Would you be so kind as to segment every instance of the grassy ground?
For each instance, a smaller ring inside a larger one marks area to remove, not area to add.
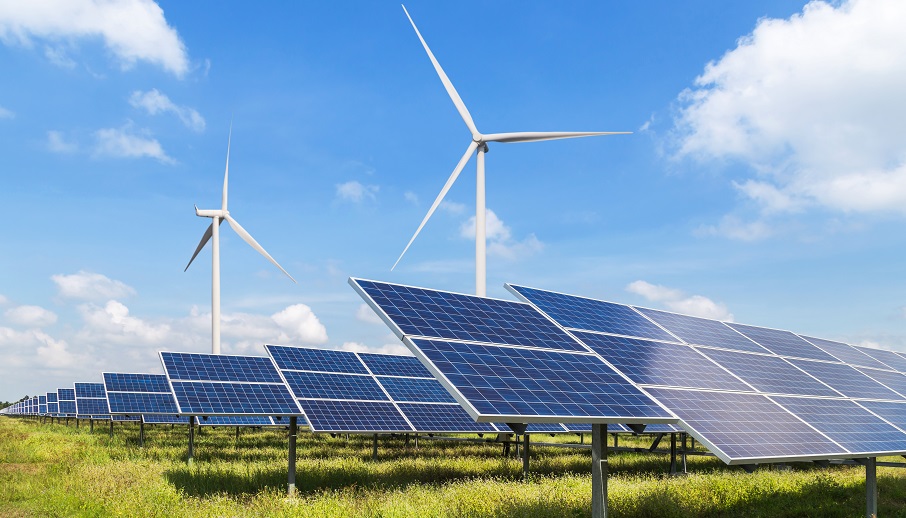
[[[371,459],[371,437],[334,438],[304,432],[299,434],[297,473],[298,497],[286,499],[286,432],[244,430],[237,444],[233,428],[207,429],[197,438],[195,462],[190,466],[185,463],[187,440],[185,427],[147,427],[145,448],[137,446],[137,425],[116,424],[114,438],[108,438],[106,425],[94,428],[44,424],[31,420],[0,417],[0,517],[86,516],[178,516],[479,517],[557,517],[590,515],[590,451],[539,447],[533,450],[531,480],[521,482],[521,460],[502,457],[500,445],[459,443],[421,440],[418,449],[400,439],[381,439],[378,462]],[[621,453],[610,455],[609,505],[612,517],[728,517],[787,516],[842,517],[865,516],[864,468],[839,465],[824,469],[801,464],[786,472],[764,466],[751,475],[710,457],[689,457],[689,476],[668,477],[668,458],[657,454]],[[906,516],[906,469],[878,467],[879,516]],[[535,441],[576,440],[575,435],[556,438],[537,436]],[[631,445],[631,439],[621,438],[620,445]]]

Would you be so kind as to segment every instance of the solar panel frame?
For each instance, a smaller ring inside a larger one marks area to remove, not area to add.
[[[814,396],[841,397],[840,393],[778,356],[770,354],[757,354],[745,352],[702,348],[701,352],[724,367],[754,388],[756,392],[775,394],[808,395]]]
[[[836,362],[838,359],[792,332],[784,330],[737,323],[727,323],[725,324],[746,336],[771,352],[779,356]]]
[[[906,358],[894,351],[861,346],[852,346],[859,351],[869,356],[886,365],[891,369],[899,372],[906,373]]]
[[[850,345],[842,342],[803,335],[798,335],[802,338],[808,341],[843,362],[855,366],[885,369],[891,368]]]
[[[788,361],[834,389],[849,398],[862,399],[903,400],[902,396],[870,378],[852,366],[840,363],[821,362],[795,359],[789,359]]]
[[[631,306],[669,331],[687,344],[752,352],[769,353],[771,352],[721,321],[637,306]]]
[[[111,414],[128,415],[157,414],[173,414],[178,412],[178,407],[165,374],[138,373],[104,372],[102,375]]]

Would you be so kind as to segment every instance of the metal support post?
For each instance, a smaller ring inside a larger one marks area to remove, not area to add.
[[[193,464],[194,460],[194,432],[195,416],[189,416],[188,431],[189,437],[188,452],[188,456],[187,461],[189,465]]]
[[[78,430],[79,426],[79,420],[77,416],[75,419],[75,426]]]
[[[606,441],[607,431],[607,424],[592,424],[592,518],[606,518],[607,514],[607,479],[608,475],[607,454],[607,445]]]
[[[93,427],[94,429],[93,422],[93,418],[89,418],[90,428],[90,432],[93,433]]]
[[[113,437],[114,429],[114,422],[111,417],[109,431],[109,436],[112,440]]]
[[[297,428],[297,416],[291,416],[290,419],[289,431],[288,476],[288,497],[294,497],[296,490],[295,478],[296,474],[296,450]],[[237,435],[238,433],[238,426],[237,428]]]
[[[865,463],[866,473],[866,518],[877,518],[877,513],[878,493],[876,473],[876,457],[869,457]]]
[[[676,475],[677,469],[677,440],[676,433],[670,433],[670,475],[672,476]]]
[[[373,437],[373,451],[372,460],[377,462],[378,458],[378,434],[374,434]]]
[[[517,459],[520,455],[520,444],[519,435],[514,435],[515,441],[515,456]]]
[[[650,447],[649,448],[649,452],[653,452],[657,447],[665,434],[663,433],[660,433],[656,434],[654,439]]]
[[[613,434],[614,438],[614,448],[616,449],[618,446],[618,434]]]
[[[240,433],[240,427],[238,426],[236,426],[235,431],[235,439],[237,443],[238,444]],[[291,419],[293,419],[292,417]]]
[[[144,447],[144,428],[145,424],[143,420],[139,424],[139,443],[140,447]]]
[[[405,446],[407,447],[409,446],[410,438],[410,434],[406,433],[405,436]]]
[[[418,449],[419,445],[419,435],[420,434],[416,433],[414,435],[415,448]]]
[[[685,475],[687,472],[687,442],[688,434],[684,432],[681,434],[682,442],[682,457],[681,455],[682,463],[682,470]]]
[[[529,465],[530,447],[529,449],[530,441],[530,434],[524,434],[523,437],[523,480],[528,480],[529,476]]]

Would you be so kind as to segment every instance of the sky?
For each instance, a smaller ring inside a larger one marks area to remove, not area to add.
[[[263,355],[265,342],[406,354],[405,348],[347,284],[350,276],[473,294],[474,289],[475,160],[471,161],[395,270],[390,270],[471,140],[398,2],[193,2],[134,0],[0,0],[0,400],[13,400],[83,381],[101,381],[101,371],[161,372],[158,350],[210,352],[211,245],[183,272],[210,220],[195,217],[193,208],[218,209],[231,124],[229,212],[298,281],[296,285],[225,226],[221,227],[223,353]],[[411,0],[405,5],[482,132],[533,131],[632,131],[627,135],[491,146],[487,156],[488,296],[511,299],[506,282],[906,351],[906,238],[901,230],[906,214],[906,40],[901,36],[906,3],[894,0],[724,2],[719,0],[612,2],[438,2]]]

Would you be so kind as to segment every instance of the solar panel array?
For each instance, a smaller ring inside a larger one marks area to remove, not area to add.
[[[270,358],[264,357],[220,355],[192,353],[160,352],[166,376],[176,401],[178,414],[205,416],[257,415],[264,416],[295,416],[303,414],[287,388]]]
[[[730,323],[507,284],[509,290],[561,324],[567,330],[676,415],[682,426],[724,461],[732,464],[785,460],[875,456],[906,453],[906,358],[892,351],[865,348],[769,328]]]
[[[165,375],[159,374],[129,373],[116,373],[104,372],[103,376],[109,407],[112,414],[134,415],[153,414],[178,414],[176,403]]]
[[[273,345],[265,345],[266,349],[271,356],[303,410],[312,430],[318,432],[352,433],[431,432],[491,433],[501,431],[492,423],[476,423],[419,361],[413,357]]]
[[[351,278],[349,283],[419,358],[475,420],[485,422],[550,422],[672,423],[676,419],[628,380],[552,321],[526,303],[499,300]]]
[[[52,416],[56,416],[59,413],[58,396],[56,392],[47,392],[45,397],[47,401],[47,413]]]
[[[58,396],[58,405],[61,416],[66,417],[74,417],[76,414],[76,401],[74,388],[61,388],[57,390]]]
[[[75,389],[76,411],[77,416],[81,418],[110,419],[110,411],[107,403],[107,399],[103,383],[96,383],[76,382],[74,385]]]

